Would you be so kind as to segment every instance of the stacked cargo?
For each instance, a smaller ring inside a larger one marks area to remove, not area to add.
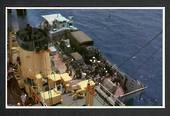
[[[61,92],[56,89],[54,89],[44,92],[41,93],[41,101],[44,101],[42,102],[48,106],[53,105],[54,105],[58,103],[62,102],[61,93]]]
[[[60,74],[52,74],[48,75],[48,84],[50,89],[54,88],[55,86],[56,85],[60,83],[61,79]]]

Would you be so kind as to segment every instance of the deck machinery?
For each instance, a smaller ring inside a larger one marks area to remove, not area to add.
[[[28,98],[32,99],[33,101],[32,105],[43,105],[52,106],[50,105],[59,106],[85,106],[100,106],[104,105],[111,106],[125,106],[124,102],[142,92],[145,88],[145,86],[137,80],[132,79],[126,74],[120,71],[116,66],[117,65],[112,65],[100,51],[100,50],[93,46],[93,41],[90,37],[80,30],[73,25],[73,17],[66,18],[60,14],[52,14],[48,15],[43,15],[43,20],[38,28],[32,27],[28,24],[27,27],[18,31],[15,36],[17,41],[17,46],[10,48],[10,55],[12,54],[13,57],[11,62],[8,62],[9,66],[8,71],[8,77],[14,77],[17,81],[20,88],[27,94]],[[11,72],[11,68],[13,69]]]

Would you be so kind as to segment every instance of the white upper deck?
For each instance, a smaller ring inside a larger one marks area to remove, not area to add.
[[[68,18],[65,17],[59,13],[57,14],[42,15],[42,16],[44,19],[40,25],[41,28],[43,29],[47,29],[49,32],[50,37],[54,37],[58,35],[57,34],[66,30],[78,30],[77,28],[73,26],[73,19],[72,19],[73,17],[71,16]]]
[[[57,20],[59,22],[67,22],[71,21],[60,14],[59,13],[57,14],[43,15],[41,16],[51,25],[53,25],[53,21]]]

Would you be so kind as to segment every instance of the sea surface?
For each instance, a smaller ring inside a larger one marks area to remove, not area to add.
[[[94,41],[95,46],[100,49],[103,53],[108,59],[109,61],[118,66],[124,62],[127,62],[120,66],[120,70],[126,73],[133,78],[138,80],[142,82],[147,88],[142,94],[140,98],[136,98],[132,103],[132,105],[143,106],[157,106],[162,105],[162,81],[163,77],[162,72],[162,33],[156,37],[155,36],[162,31],[162,10],[152,10],[142,9],[136,10],[138,9],[132,10],[117,10],[113,9],[109,10],[81,10],[49,10],[31,9],[27,11],[26,17],[16,17],[16,11],[11,11],[13,12],[11,16],[12,22],[13,23],[19,22],[21,24],[18,26],[23,27],[27,23],[37,27],[43,19],[40,15],[44,15],[56,13],[60,13],[66,17],[73,16],[74,21],[74,25],[79,29],[89,35]],[[141,51],[133,56],[129,61],[125,61],[133,54],[140,50]],[[154,38],[154,40],[149,44],[143,48],[144,45]]]

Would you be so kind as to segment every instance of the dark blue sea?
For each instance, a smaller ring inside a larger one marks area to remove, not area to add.
[[[113,10],[115,9],[109,10],[39,10],[29,9],[26,18],[19,18],[14,16],[12,20],[17,20],[21,23],[27,22],[34,26],[38,26],[42,20],[41,15],[44,15],[56,13],[60,13],[65,16],[74,16],[74,25],[82,31],[83,31],[87,34],[94,40],[95,46],[99,48],[108,59],[111,63],[119,65],[118,66],[131,56],[133,54],[140,49],[155,36],[162,31],[162,10],[147,10],[143,9],[137,10]],[[150,106],[152,105],[157,106],[162,105],[162,61],[162,34],[158,35],[151,43],[144,48],[137,54],[133,58],[129,60],[120,67],[120,71],[121,70],[131,76],[131,77],[140,81],[146,86],[148,87],[142,94],[140,99],[136,98],[133,102],[133,105],[146,106]]]

